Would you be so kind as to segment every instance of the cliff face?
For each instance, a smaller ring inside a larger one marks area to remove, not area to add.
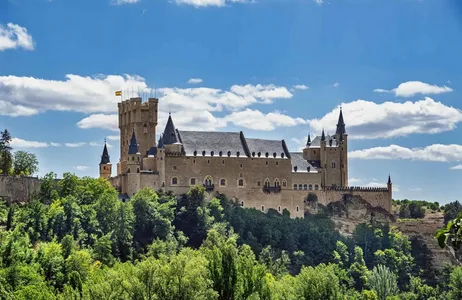
[[[32,177],[10,176],[6,176],[0,175],[0,197],[4,198],[9,202],[27,202],[33,194],[40,190],[40,181],[38,177]]]
[[[339,218],[343,218],[361,221],[370,221],[372,220],[378,222],[391,222],[395,221],[395,217],[384,209],[380,207],[374,207],[361,197],[362,196],[344,194],[341,200],[329,203],[326,207],[326,211],[330,216]]]

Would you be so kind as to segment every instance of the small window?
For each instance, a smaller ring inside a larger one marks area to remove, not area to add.
[[[139,167],[138,169],[137,167],[137,173],[141,172],[140,171]]]
[[[312,190],[313,188],[312,184],[309,185],[309,190]]]
[[[316,154],[316,151],[314,149],[313,154]]]
[[[195,156],[197,156],[197,151],[194,151],[193,154]]]
[[[260,187],[261,185],[261,181],[257,181],[257,186]]]
[[[211,156],[214,156],[214,151],[211,151]]]
[[[172,168],[175,172],[177,170],[177,166],[173,166]]]
[[[282,211],[281,210],[281,206],[278,206],[278,212]]]
[[[299,212],[299,206],[296,206],[296,211]]]
[[[294,168],[294,172],[297,172],[297,168],[298,170],[297,166],[294,166],[293,170]]]
[[[275,151],[273,154],[274,159],[275,158],[276,158],[277,155]]]
[[[211,186],[213,182],[211,177],[209,176],[207,176],[204,181],[204,184],[207,186]]]
[[[275,179],[274,184],[275,187],[279,187],[280,185],[279,180],[277,179]]]
[[[219,151],[219,155],[220,157],[224,154],[223,153],[222,151]]]
[[[196,160],[194,158],[193,161],[194,165],[196,162]]]
[[[264,212],[265,208],[263,204],[261,207],[261,211]]]
[[[298,187],[299,190],[302,190],[303,187],[302,184],[299,184]]]
[[[240,164],[240,168],[242,169],[243,168],[243,164]]]
[[[103,166],[103,170],[106,170],[106,166]]]
[[[130,169],[129,170],[128,168],[127,173],[130,173]]]
[[[303,188],[304,186],[304,190],[307,190],[307,184],[304,184]]]
[[[257,156],[258,155],[259,158],[261,156],[261,152],[258,152]]]
[[[134,157],[132,157],[132,161],[134,161]]]
[[[268,178],[266,180],[265,178],[264,186],[266,187],[270,187],[270,182]]]
[[[222,160],[222,164],[224,165],[225,164],[225,160]]]
[[[244,207],[244,201],[241,201],[241,206]]]
[[[196,178],[190,178],[190,185],[193,185],[191,186],[196,185]]]
[[[220,186],[226,186],[226,179],[221,179],[220,182]]]
[[[238,151],[237,150],[236,156],[239,157],[240,156],[240,152]]]
[[[268,165],[268,161],[266,161],[266,165]]]
[[[282,181],[282,186],[285,187],[287,187],[287,181],[285,180]]]
[[[293,186],[294,190],[297,190],[297,184],[294,184]]]
[[[207,163],[210,164],[210,160],[207,160]]]
[[[279,164],[278,160],[277,162],[276,160],[276,166],[280,165]]]
[[[315,190],[318,190],[319,188],[319,186],[317,185],[315,185]]]
[[[228,151],[227,154],[228,157],[232,156],[231,155],[231,151]]]
[[[255,157],[255,152],[252,152],[252,157]]]
[[[207,151],[202,151],[202,156],[205,156],[206,152]]]
[[[266,157],[269,157],[269,153],[267,151],[265,154]]]
[[[172,177],[172,182],[171,180],[172,184],[173,185],[177,185],[178,183],[178,178],[176,177]]]
[[[281,158],[284,158],[285,154],[283,153],[281,153]]]
[[[244,180],[243,179],[239,179],[238,182],[238,186],[243,187],[244,185]]]

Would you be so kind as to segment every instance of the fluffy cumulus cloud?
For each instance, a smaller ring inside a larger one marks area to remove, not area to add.
[[[10,144],[15,149],[22,149],[41,148],[56,147],[60,147],[77,148],[87,146],[98,147],[102,147],[103,145],[102,143],[92,142],[69,142],[65,143],[47,142],[35,141],[20,139],[22,138],[13,137]],[[110,149],[113,145],[107,144]]]
[[[175,0],[176,4],[179,5],[188,5],[196,7],[206,7],[210,6],[219,7],[223,7],[230,4],[235,3],[249,3],[253,1],[247,0]]]
[[[309,89],[309,87],[303,84],[298,84],[300,85],[294,85],[293,88],[299,90],[305,90]]]
[[[451,170],[462,170],[462,164],[460,164],[450,167]]]
[[[120,140],[120,136],[118,135],[109,135],[111,136],[107,136],[108,141],[109,140],[118,141]]]
[[[200,78],[190,78],[188,81],[189,84],[198,84],[203,82],[204,81]]]
[[[424,95],[437,94],[445,93],[454,91],[450,87],[433,85],[419,81],[409,81],[407,82],[401,83],[398,87],[390,90],[382,89],[375,89],[374,92],[383,93],[392,93],[399,97],[411,97],[420,94]]]
[[[401,159],[406,160],[433,161],[438,162],[457,162],[462,161],[462,145],[454,144],[435,144],[420,148],[409,148],[396,145],[392,145],[384,147],[377,147],[353,151],[349,152],[349,159],[376,159],[397,160]]]
[[[303,124],[307,124],[307,121],[301,118],[293,118],[287,115],[282,114],[279,112],[273,112],[265,114],[257,110],[246,109],[245,111],[234,112],[224,118],[227,121],[231,122],[235,125],[255,130],[273,130],[279,126],[289,127],[298,125]]]
[[[111,115],[103,114],[93,114],[79,121],[76,125],[80,128],[84,129],[97,128],[101,128],[110,130],[114,131],[118,131],[118,115],[116,114],[109,114]]]
[[[412,102],[408,101],[403,103],[389,102],[385,102],[380,104],[369,101],[359,100],[342,104],[344,119],[347,126],[347,131],[352,139],[366,139],[389,138],[419,133],[434,134],[454,129],[458,123],[462,121],[462,111],[456,108],[445,105],[430,98],[426,97],[425,99]],[[335,132],[339,114],[339,106],[319,119],[314,119],[309,122],[312,130],[319,133],[324,128],[331,133]]]
[[[119,5],[130,4],[134,4],[139,2],[141,0],[111,0],[111,2],[110,3],[114,5]]]
[[[28,32],[26,28],[13,23],[9,23],[5,26],[0,23],[0,52],[5,50],[10,49],[22,48],[26,50],[34,50],[35,46],[34,47],[34,42],[32,36]]]

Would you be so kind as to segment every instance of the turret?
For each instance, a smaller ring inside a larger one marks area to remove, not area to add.
[[[306,145],[308,148],[311,144],[311,138],[309,133],[308,136],[308,137]]]
[[[141,154],[139,151],[139,149],[136,138],[135,132],[133,129],[133,131],[129,146],[127,160],[127,173],[139,173],[140,170]]]
[[[340,107],[339,119],[338,120],[336,132],[336,136],[337,134],[339,137],[340,139],[340,136],[346,134],[346,130],[344,121],[343,117],[342,108]]]
[[[162,138],[163,143],[167,153],[170,152],[177,152],[175,153],[181,152],[182,146],[179,136],[178,132],[175,127],[170,113],[169,116]]]
[[[112,165],[110,162],[110,157],[108,153],[106,142],[106,139],[105,141],[103,151],[101,156],[101,160],[99,166],[99,170],[100,178],[104,178],[108,179],[111,177]]]

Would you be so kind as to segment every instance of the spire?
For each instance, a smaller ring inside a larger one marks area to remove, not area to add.
[[[174,144],[178,142],[179,142],[179,140],[177,132],[172,120],[171,115],[169,112],[169,117],[164,131],[163,138],[163,143],[166,144]]]
[[[311,145],[311,141],[310,134],[308,134],[308,138],[307,141],[306,146],[310,146]]]
[[[324,129],[322,131],[321,141],[325,141],[326,139]]]
[[[137,154],[138,152],[138,146],[136,138],[134,128],[133,130],[132,136],[131,138],[129,147],[128,154]]]
[[[336,134],[338,134],[342,135],[346,133],[345,125],[343,117],[342,108],[341,106],[340,109],[339,117],[337,125]]]
[[[390,184],[388,185],[392,184],[390,175],[389,173],[388,179],[388,183],[386,184]]]
[[[164,136],[160,135],[157,146],[159,148],[164,148],[163,137]]]
[[[101,161],[100,164],[106,164],[110,163],[110,157],[108,153],[106,142],[106,138],[105,141],[105,142],[102,155],[101,157]]]

